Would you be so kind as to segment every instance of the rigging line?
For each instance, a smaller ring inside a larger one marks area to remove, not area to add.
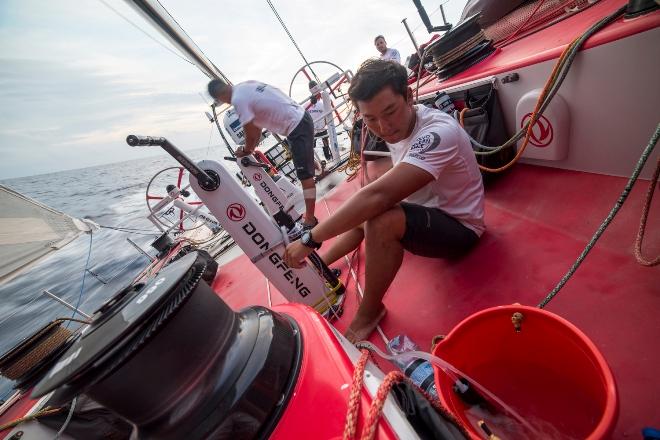
[[[103,227],[101,228],[113,230],[129,234],[133,234],[147,236],[155,236],[160,235],[159,233],[146,231],[141,232],[143,231],[129,229],[110,227]]]
[[[127,263],[122,267],[118,269],[117,269],[107,276],[108,278],[107,282],[108,284],[112,281],[122,272],[132,264],[136,261],[141,258],[146,258],[146,256],[142,254],[138,254],[138,255]]]
[[[116,230],[128,231],[137,232],[149,232],[153,233],[153,231],[142,229],[126,227],[119,226],[115,226],[99,225],[100,228]]]
[[[87,258],[84,270],[83,269],[83,274],[80,292],[77,303],[75,307],[76,310],[79,308],[81,301],[84,289],[85,281],[88,269],[89,269],[89,263],[92,249],[93,239],[93,233],[94,232],[90,231],[90,240]],[[78,311],[73,310],[71,318],[73,318]],[[69,329],[68,328],[71,322],[72,321],[68,321],[65,328]]]
[[[300,55],[307,66],[312,73],[318,85],[322,83],[312,68],[309,62],[304,55],[291,34],[280,16],[271,1],[272,0],[266,0],[271,9],[282,26],[288,36]]]
[[[195,47],[208,61],[216,70],[220,75],[221,77],[227,84],[232,85],[232,82],[228,78],[204,53],[194,41],[177,21],[167,10],[160,2],[159,0],[155,0],[160,6],[168,15],[174,22],[178,26],[180,31],[186,36]]]
[[[653,151],[660,137],[660,124],[658,124],[648,144],[644,150],[637,163],[633,172],[616,202],[614,206],[610,211],[606,218],[601,224],[577,259],[555,287],[543,300],[537,307],[544,308],[563,287],[572,276],[584,260],[616,215],[625,202],[640,174],[648,158]]]
[[[212,136],[213,134],[214,128],[211,124],[210,129],[208,143],[207,148],[206,157],[210,157],[209,156],[210,149]]]
[[[196,65],[185,57],[182,56],[145,31],[125,16],[118,11],[112,7],[104,0],[97,0],[100,2],[105,5],[105,6],[145,35],[152,40],[171,53],[186,62],[194,66]]]

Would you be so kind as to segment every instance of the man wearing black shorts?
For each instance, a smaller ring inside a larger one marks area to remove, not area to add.
[[[314,125],[311,116],[297,103],[278,89],[267,84],[256,81],[246,81],[232,86],[217,78],[208,83],[208,94],[217,101],[233,105],[244,131],[245,144],[236,150],[236,156],[241,157],[251,154],[255,149],[261,137],[262,130],[265,129],[287,138],[297,176],[301,183],[305,202],[305,213],[303,217],[303,225],[311,229],[318,222],[314,216],[316,195],[316,189],[314,179]]]
[[[443,258],[461,255],[473,247],[485,229],[484,220],[484,196],[482,180],[468,136],[455,120],[442,111],[413,104],[412,90],[407,86],[407,74],[404,67],[392,61],[368,60],[360,68],[351,82],[349,96],[360,112],[367,127],[377,136],[385,141],[390,152],[393,165],[391,169],[350,197],[335,213],[288,246],[285,255],[285,262],[292,267],[299,267],[306,256],[324,240],[341,235],[321,257],[329,265],[358,247],[364,238],[366,245],[366,279],[364,297],[346,333],[347,338],[354,342],[367,338],[385,314],[382,299],[401,265],[404,249],[421,256]]]

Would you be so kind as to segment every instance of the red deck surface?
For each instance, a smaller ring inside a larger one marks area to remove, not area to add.
[[[423,348],[429,350],[432,336],[447,333],[462,319],[477,311],[493,306],[518,302],[527,305],[537,305],[568,270],[614,204],[627,179],[524,165],[518,165],[509,173],[487,186],[486,223],[488,228],[477,248],[461,261],[447,261],[423,258],[406,253],[402,267],[385,297],[388,313],[381,323],[388,338],[405,332]],[[620,417],[612,438],[637,437],[643,426],[660,426],[660,380],[658,376],[660,325],[657,314],[660,309],[660,267],[648,268],[636,263],[632,251],[648,181],[639,181],[623,208],[577,272],[547,308],[572,322],[588,336],[602,352],[614,374],[620,395]],[[242,257],[220,269],[213,286],[234,309],[254,304],[268,305],[266,279],[246,258]],[[644,255],[655,256],[660,252],[659,203],[652,204],[645,242]],[[358,188],[357,181],[339,186],[325,198],[331,213]],[[342,331],[354,314],[357,303],[355,283],[350,279],[344,315],[336,325]],[[271,286],[273,305],[285,302],[281,295]],[[324,201],[317,202],[317,215],[321,218],[327,216]],[[359,280],[364,287],[364,256],[362,252]],[[375,332],[370,339],[382,347],[382,340]],[[342,280],[347,273],[346,263],[336,265],[343,269]]]

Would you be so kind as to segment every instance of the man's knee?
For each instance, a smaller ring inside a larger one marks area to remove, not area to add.
[[[402,239],[405,232],[405,214],[403,210],[400,206],[396,206],[371,219],[367,220],[364,225],[365,234],[368,236],[373,235],[384,238],[390,238],[398,240]]]

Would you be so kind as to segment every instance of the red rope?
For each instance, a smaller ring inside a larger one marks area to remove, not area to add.
[[[366,420],[361,433],[360,440],[371,440],[374,438],[383,407],[391,388],[397,383],[405,381],[412,385],[430,402],[434,409],[455,425],[457,429],[463,433],[467,439],[469,435],[465,427],[457,418],[441,405],[440,400],[431,396],[425,391],[421,389],[400,371],[391,371],[385,377],[379,387],[375,397],[372,401]],[[354,370],[353,381],[349,398],[349,403],[345,426],[343,434],[343,440],[352,440],[356,432],[361,400],[360,401],[364,372],[370,354],[368,350],[362,349],[362,354]]]
[[[497,47],[501,47],[509,43],[515,36],[519,34],[522,30],[530,21],[546,0],[540,0],[538,4],[531,14],[520,27],[510,35],[503,40],[497,43]]]
[[[357,428],[357,423],[359,414],[361,394],[364,372],[369,356],[368,350],[364,349],[362,351],[362,355],[355,367],[349,400],[348,410],[342,440],[349,440],[353,439]]]
[[[379,387],[375,398],[372,402],[367,419],[363,428],[361,436],[361,440],[371,440],[374,438],[384,403],[393,385],[399,382],[405,381],[408,378],[400,371],[390,371],[387,375]]]

